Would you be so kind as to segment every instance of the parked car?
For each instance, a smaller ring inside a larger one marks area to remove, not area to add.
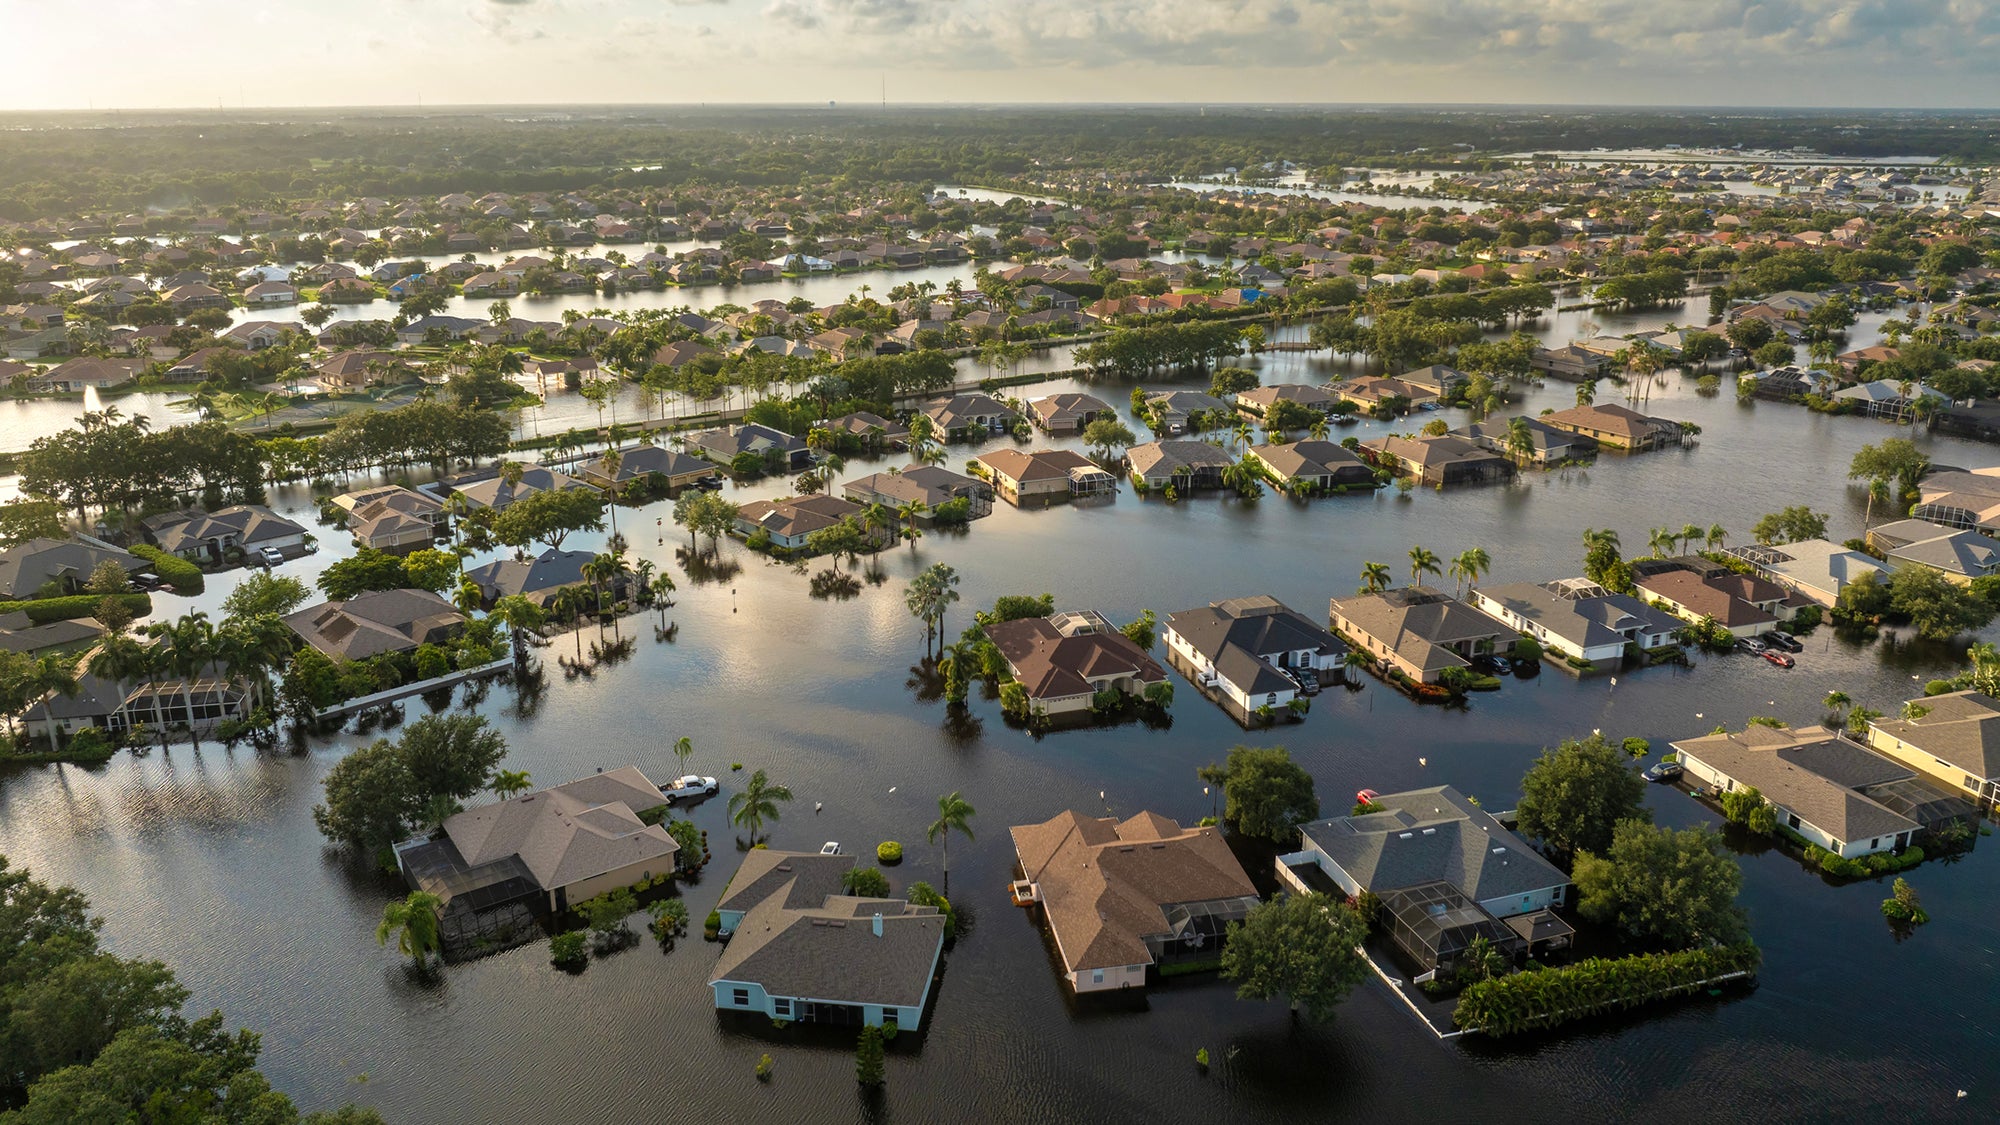
[[[1769,646],[1755,638],[1741,638],[1736,643],[1736,650],[1756,655],[1760,655],[1767,651]]]
[[[713,795],[720,790],[717,780],[713,777],[698,775],[684,775],[662,786],[662,792],[669,802]]]
[[[1781,652],[1773,650],[1766,650],[1760,654],[1766,661],[1780,667],[1788,669],[1795,667],[1796,662],[1792,657]]]
[[[1663,761],[1646,769],[1642,775],[1649,782],[1665,782],[1673,780],[1681,776],[1684,771],[1683,766],[1678,762],[1667,762]]]
[[[1804,645],[1791,635],[1778,631],[1772,631],[1761,635],[1759,639],[1771,647],[1794,653],[1804,652]]]
[[[821,848],[819,854],[830,856],[836,856],[842,854],[841,850],[841,846],[838,841],[826,841]]]
[[[1510,674],[1511,666],[1508,660],[1494,655],[1480,655],[1472,658],[1470,664],[1474,671],[1484,674],[1497,676]]]
[[[258,556],[264,566],[268,568],[280,565],[286,560],[283,553],[272,546],[259,549]]]

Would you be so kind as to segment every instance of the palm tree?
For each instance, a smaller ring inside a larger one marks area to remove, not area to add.
[[[787,786],[770,783],[764,770],[760,769],[753,774],[743,790],[733,795],[727,806],[732,823],[748,829],[753,844],[765,822],[779,820],[778,803],[791,801],[794,797]]]
[[[653,579],[651,586],[655,606],[659,609],[663,623],[665,618],[665,610],[673,604],[670,595],[678,588],[670,574],[662,572]]]
[[[938,799],[939,818],[927,827],[927,842],[941,844],[943,852],[943,871],[944,893],[949,896],[949,864],[948,843],[950,834],[954,831],[961,833],[970,841],[974,838],[969,822],[977,811],[963,799],[959,790]]]
[[[531,787],[529,772],[524,770],[498,770],[495,774],[489,788],[496,794],[505,799],[527,790]]]
[[[896,514],[906,525],[904,534],[914,551],[914,543],[921,534],[917,523],[927,510],[921,500],[912,499],[904,503],[896,510]]]
[[[53,699],[58,694],[68,697],[75,697],[81,689],[75,666],[58,655],[47,655],[36,659],[25,675],[23,685],[29,698],[40,697],[43,706],[45,726],[50,736],[52,747],[58,754],[61,750],[60,729],[54,720],[52,712]]]
[[[1309,427],[1308,434],[1311,439],[1317,441],[1323,441],[1327,439],[1329,433],[1330,421],[1328,416],[1322,413],[1317,415]]]
[[[1238,422],[1233,434],[1234,441],[1239,448],[1247,448],[1255,440],[1255,433],[1251,424],[1247,419]]]
[[[1691,549],[1694,542],[1706,539],[1707,532],[1698,525],[1686,524],[1681,531],[1679,537],[1682,543],[1683,552]]]
[[[1661,558],[1674,549],[1677,537],[1670,528],[1653,528],[1649,534],[1649,548],[1654,558]]]
[[[149,648],[130,636],[115,635],[109,637],[87,657],[85,666],[89,674],[117,685],[122,689],[132,684],[145,681],[149,677],[153,667],[153,655]],[[157,719],[158,695],[155,691],[153,698]]]
[[[1727,532],[1723,525],[1716,523],[1711,526],[1705,534],[1706,543],[1710,550],[1718,550],[1725,544]]]
[[[1824,707],[1836,714],[1843,714],[1853,703],[1852,698],[1846,693],[1838,689],[1834,689],[1827,692],[1822,702]]]
[[[1454,577],[1463,579],[1465,586],[1475,586],[1479,578],[1490,572],[1490,556],[1483,548],[1473,547],[1462,552],[1451,562],[1449,570]]]
[[[1442,573],[1441,562],[1438,556],[1423,546],[1413,546],[1408,555],[1411,565],[1411,580],[1413,585],[1421,585],[1423,574],[1438,575]]]
[[[194,746],[198,751],[201,744],[196,724],[189,678],[199,673],[214,656],[214,632],[204,611],[195,611],[172,623],[157,623],[148,627],[148,634],[161,640],[164,648],[163,670],[170,671],[180,677],[185,717]]]
[[[675,741],[672,748],[675,755],[680,764],[681,771],[685,773],[693,752],[693,745],[690,737],[682,736]]]
[[[1375,593],[1388,589],[1392,582],[1392,573],[1388,565],[1373,561],[1365,562],[1361,572],[1364,588],[1369,593]]]
[[[398,951],[410,956],[415,966],[422,967],[440,948],[439,915],[442,902],[437,895],[424,891],[413,891],[404,900],[387,904],[376,933],[378,945],[386,945],[392,935],[396,935]]]

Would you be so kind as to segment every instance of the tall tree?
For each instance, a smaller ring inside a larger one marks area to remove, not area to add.
[[[748,830],[753,843],[766,822],[776,822],[780,817],[779,803],[793,800],[793,794],[787,786],[770,782],[765,771],[761,769],[755,771],[743,789],[730,797],[728,808],[732,823]]]
[[[1523,795],[1517,807],[1518,826],[1524,835],[1541,841],[1560,854],[1572,856],[1583,851],[1601,852],[1608,848],[1617,825],[1627,819],[1651,819],[1643,806],[1646,784],[1638,772],[1629,765],[1626,754],[1596,733],[1587,738],[1565,740],[1554,750],[1544,750],[1522,779]]]
[[[1245,835],[1280,843],[1287,841],[1299,826],[1318,817],[1320,808],[1311,776],[1290,759],[1289,753],[1282,747],[1253,747],[1241,744],[1231,748],[1224,763],[1207,765],[1196,772],[1205,783],[1222,786],[1226,800],[1223,819]]]
[[[963,835],[970,842],[974,837],[969,823],[976,811],[956,790],[938,799],[939,817],[926,828],[927,842],[942,845],[944,892],[949,895],[949,836],[955,831]]]
[[[1223,977],[1236,983],[1238,998],[1253,1000],[1286,999],[1295,1015],[1302,1011],[1310,1021],[1322,1022],[1330,1018],[1339,1002],[1369,975],[1359,948],[1367,936],[1367,926],[1355,910],[1327,894],[1305,893],[1267,901],[1252,908],[1242,923],[1231,923],[1221,957]]]

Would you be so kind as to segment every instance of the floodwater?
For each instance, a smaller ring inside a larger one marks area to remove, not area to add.
[[[1614,527],[1637,554],[1651,525],[1724,524],[1737,542],[1760,514],[1799,502],[1829,512],[1836,539],[1860,533],[1864,500],[1843,478],[1855,448],[1901,432],[1885,424],[1693,394],[1691,379],[1664,375],[1651,410],[1704,426],[1698,446],[1465,490],[1249,503],[1203,496],[1172,505],[1124,492],[1108,504],[1024,512],[1003,505],[963,536],[932,535],[877,560],[885,579],[847,602],[814,600],[805,576],[724,545],[743,571],[716,585],[682,579],[671,642],[642,614],[617,626],[635,651],[572,680],[555,662],[577,639],[555,637],[529,690],[500,682],[471,705],[507,734],[508,762],[544,785],[626,762],[666,776],[675,737],[693,738],[696,769],[721,777],[725,794],[692,814],[711,833],[718,864],[684,892],[697,920],[718,900],[738,854],[724,802],[759,767],[797,794],[771,832],[773,846],[808,850],[835,839],[862,855],[885,838],[909,848],[893,882],[943,881],[939,853],[922,840],[939,795],[960,790],[977,809],[975,841],[953,840],[951,890],[972,924],[948,958],[926,1034],[896,1041],[880,1099],[856,1095],[851,1039],[716,1017],[705,984],[717,950],[695,938],[664,954],[649,940],[570,977],[549,967],[544,942],[446,970],[441,983],[418,985],[371,937],[382,907],[399,889],[326,850],[309,817],[326,770],[363,737],[350,733],[296,753],[178,747],[93,768],[30,769],[0,779],[0,854],[90,894],[119,953],[164,959],[192,991],[191,1010],[216,1008],[263,1035],[265,1069],[309,1108],[363,1099],[398,1121],[932,1121],[953,1118],[1061,1122],[1425,1120],[1476,1112],[1499,1121],[1992,1120],[2000,1111],[1990,997],[2000,993],[2000,918],[1990,905],[2000,847],[1910,873],[1935,921],[1899,943],[1879,917],[1880,881],[1831,888],[1777,852],[1744,855],[1744,900],[1767,962],[1755,992],[1637,1013],[1520,1041],[1439,1043],[1375,982],[1360,987],[1325,1027],[1295,1024],[1281,1003],[1240,1003],[1219,979],[1181,978],[1136,1001],[1079,1004],[1064,995],[1032,917],[1008,904],[1009,827],[1073,808],[1124,815],[1148,808],[1189,822],[1211,811],[1194,771],[1239,742],[1287,745],[1316,778],[1324,809],[1342,810],[1354,791],[1450,783],[1504,809],[1539,747],[1594,729],[1664,742],[1764,714],[1811,722],[1831,687],[1887,711],[1956,659],[1946,646],[1847,643],[1820,631],[1789,672],[1740,655],[1580,682],[1553,668],[1453,710],[1419,706],[1374,682],[1319,696],[1305,722],[1248,735],[1182,682],[1169,730],[1133,725],[1030,737],[977,697],[962,722],[913,685],[923,631],[903,607],[903,583],[933,561],[957,567],[963,597],[946,622],[953,634],[999,594],[1053,592],[1060,607],[1099,609],[1116,620],[1268,591],[1316,619],[1372,559],[1404,575],[1408,548],[1489,550],[1496,583],[1576,574],[1583,528]],[[683,538],[662,503],[617,514],[636,554],[670,568]],[[1981,467],[2000,460],[1995,448],[1917,434],[1937,462]],[[1709,814],[1678,792],[1655,787],[1649,799],[1662,822],[1693,823]],[[305,579],[350,549],[328,530],[323,552],[285,567]],[[1517,407],[1530,414],[1573,401],[1572,387],[1551,382]],[[159,597],[162,613],[218,609],[227,581],[194,600]],[[1129,384],[1091,388],[1124,412]],[[296,513],[311,505],[296,487],[273,498]],[[737,500],[778,493],[774,482],[730,491]],[[765,1052],[777,1061],[768,1085],[751,1074]],[[1301,357],[1268,356],[1267,381]],[[1192,1064],[1204,1046],[1216,1061],[1205,1077]],[[566,546],[596,549],[600,535],[573,535]]]

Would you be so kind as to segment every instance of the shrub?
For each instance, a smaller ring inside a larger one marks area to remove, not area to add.
[[[890,894],[890,884],[888,879],[878,868],[870,867],[849,869],[841,874],[841,882],[843,889],[850,895],[867,898],[883,898]]]
[[[142,592],[104,596],[88,594],[19,601],[0,602],[0,613],[24,612],[32,624],[45,624],[57,621],[96,616],[104,602],[114,600],[128,611],[131,617],[146,616],[152,612],[152,603],[149,595]]]
[[[721,923],[719,910],[712,909],[706,917],[704,925],[705,936],[711,940],[719,936]]]
[[[1900,923],[1912,926],[1926,924],[1930,918],[1921,905],[1917,892],[1902,877],[1894,879],[1892,896],[1881,903],[1881,912],[1893,923]]]
[[[919,881],[909,886],[905,898],[914,905],[934,907],[945,917],[945,937],[947,941],[955,939],[956,923],[956,913],[949,901],[927,882]]]
[[[878,844],[877,851],[878,862],[885,866],[892,866],[902,862],[904,851],[903,846],[897,841],[886,841]]]
[[[760,1081],[769,1081],[775,1066],[775,1062],[772,1056],[767,1053],[761,1056],[755,1068],[756,1077]]]
[[[1564,968],[1522,973],[1476,982],[1465,989],[1454,1013],[1456,1026],[1498,1037],[1539,1028],[1546,1028],[1600,1013],[1625,1009],[1642,1003],[1695,992],[1716,979],[1738,973],[1754,973],[1761,959],[1756,946],[1747,944],[1611,959],[1589,959]]]
[[[678,898],[658,899],[647,908],[652,918],[652,932],[663,942],[685,933],[690,916],[685,902]]]
[[[134,544],[129,548],[129,552],[152,563],[155,571],[166,585],[177,593],[188,596],[200,594],[205,584],[203,573],[195,564],[147,544]]]
[[[587,962],[586,937],[581,931],[570,931],[555,936],[551,942],[551,963],[559,967],[568,968],[580,967]]]
[[[1650,743],[1646,739],[1634,736],[1623,739],[1621,745],[1625,752],[1633,758],[1644,758],[1650,751]]]

